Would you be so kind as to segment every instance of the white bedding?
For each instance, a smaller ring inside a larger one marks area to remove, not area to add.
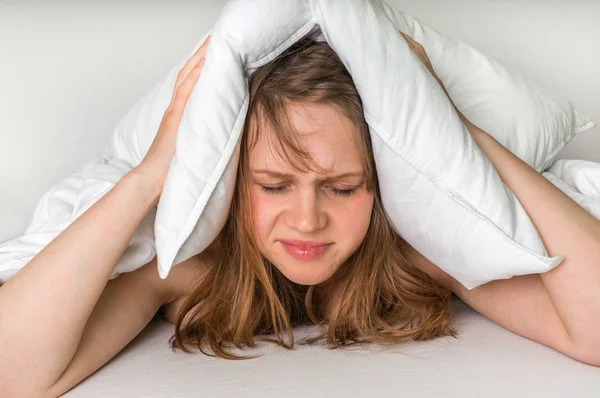
[[[582,160],[572,160],[562,159],[556,161],[542,173],[548,180],[568,195],[581,206],[596,217],[600,219],[600,163]]]
[[[427,341],[402,343],[388,352],[372,346],[328,350],[322,346],[296,346],[292,352],[268,343],[236,352],[246,355],[263,355],[248,361],[230,361],[197,354],[183,354],[171,351],[166,343],[173,332],[173,324],[153,321],[121,354],[64,396],[70,398],[118,397],[123,398],[257,397],[266,398],[344,397],[503,398],[566,398],[588,398],[600,396],[600,368],[586,365],[556,351],[510,332],[480,315],[455,297],[452,301],[453,323],[459,331],[459,338],[442,337]],[[313,335],[317,327],[295,329],[296,336]]]
[[[195,43],[197,36],[213,25],[226,0],[179,2],[160,0],[151,2],[9,2],[0,7],[0,34],[4,60],[0,64],[2,83],[0,130],[0,243],[23,232],[41,195],[100,151],[112,132],[113,122],[184,53]],[[571,398],[600,396],[600,369],[578,362],[547,347],[511,333],[454,298],[459,339],[444,338],[401,345],[389,354],[370,347],[354,352],[313,347],[296,347],[294,352],[266,345],[243,353],[264,352],[265,356],[249,361],[230,361],[172,352],[167,344],[174,325],[153,321],[120,354],[64,396],[68,398],[127,397],[161,398],[220,397],[396,397],[495,398],[518,397]],[[491,1],[471,0],[392,0],[398,6],[440,29],[512,64],[573,100],[594,120],[600,120],[600,80],[600,26],[598,20],[600,2],[585,0],[558,1],[552,0]],[[598,216],[598,164],[581,163],[591,170],[569,167],[579,160],[556,163],[554,171],[543,174],[554,183],[563,185],[576,201]],[[575,137],[560,157],[600,161],[600,127]],[[75,186],[82,183],[81,178],[71,178],[72,188],[51,208],[70,217]],[[138,70],[127,67],[149,53],[153,59]],[[47,206],[41,205],[37,219],[42,226]],[[44,246],[43,234],[35,235],[32,243]],[[18,266],[20,256],[27,262],[27,252],[13,254]],[[138,249],[143,249],[143,235],[138,232]],[[0,244],[0,257],[8,257]],[[558,179],[564,170],[571,175]],[[89,90],[84,96],[80,89],[85,86]],[[129,255],[144,255],[136,249]],[[50,225],[48,235],[55,236]]]
[[[108,166],[96,161],[89,162],[80,172],[66,179],[44,194],[37,207],[32,221],[23,235],[0,245],[0,281],[5,282],[29,261],[46,245],[68,225],[111,188],[128,171],[128,165],[113,159]],[[554,162],[541,174],[594,216],[600,219],[600,163],[590,161],[569,159],[561,159]],[[131,242],[111,275],[111,279],[116,278],[120,273],[133,271],[152,260],[156,253],[153,227],[156,215],[155,208],[146,217],[136,232]]]
[[[133,270],[157,257],[159,276],[165,279],[171,267],[203,251],[226,222],[233,194],[239,151],[239,137],[248,105],[247,76],[305,35],[328,43],[349,70],[361,97],[377,166],[382,203],[397,234],[469,289],[491,280],[547,271],[558,265],[563,257],[549,258],[537,231],[519,201],[507,188],[457,116],[442,88],[398,33],[402,31],[422,43],[449,92],[467,118],[483,128],[537,171],[544,170],[571,139],[596,125],[568,101],[504,66],[466,44],[440,33],[380,0],[349,2],[337,0],[248,0],[228,2],[212,30],[206,65],[191,94],[178,130],[176,148],[157,209],[148,215],[110,277]],[[178,70],[189,57],[183,59],[121,119],[102,157],[49,191],[39,204],[27,233],[1,246],[0,279],[11,276],[118,181],[130,169],[139,164],[155,136],[161,117],[171,98]]]

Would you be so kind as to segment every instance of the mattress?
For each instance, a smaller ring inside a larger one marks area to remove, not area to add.
[[[233,352],[262,355],[254,360],[234,361],[209,357],[199,353],[187,354],[172,351],[167,344],[175,326],[165,321],[154,320],[120,353],[110,362],[63,397],[123,397],[171,398],[182,397],[397,397],[546,397],[600,397],[600,369],[584,364],[545,346],[510,332],[485,318],[453,296],[454,323],[460,338],[443,337],[423,342],[407,342],[387,351],[375,346],[335,349],[331,350],[323,346],[296,346],[292,351],[267,343],[261,343],[255,348]],[[317,327],[296,328],[297,336],[313,335]]]

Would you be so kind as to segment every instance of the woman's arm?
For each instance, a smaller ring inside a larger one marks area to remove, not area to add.
[[[156,257],[153,261],[132,272],[123,273],[115,279],[109,281],[103,291],[86,324],[74,355],[56,382],[43,394],[35,395],[40,397],[54,398],[63,394],[78,384],[105,364],[127,345],[134,337],[138,335],[153,317],[169,295],[167,288],[169,283],[168,279],[163,281],[158,275]]]
[[[533,169],[523,162],[489,135],[472,124],[461,115],[462,119],[478,144],[490,159],[509,188],[515,193],[536,226],[550,255],[563,255],[565,260],[554,269],[546,273],[515,276],[509,279],[494,280],[471,290],[464,288],[460,283],[412,248],[409,252],[409,261],[440,282],[476,311],[508,330],[554,349],[579,361],[600,367],[600,323],[596,314],[600,313],[600,230],[599,221]]]
[[[533,222],[550,256],[560,255],[564,257],[564,261],[552,270],[539,275],[574,347],[580,351],[580,356],[588,362],[600,367],[600,221],[574,201],[535,170],[508,150],[491,136],[462,117],[476,142],[493,164],[501,178],[518,199]]]
[[[46,393],[57,382],[76,354],[87,322],[101,295],[115,266],[142,220],[158,201],[175,151],[176,134],[188,99],[200,75],[210,35],[178,73],[171,102],[165,112],[153,141],[144,158],[137,167],[126,175],[106,194],[78,218],[0,288],[0,389],[0,396],[39,396]],[[138,314],[123,334],[116,337],[111,346],[113,351],[131,339],[160,305],[160,299],[146,291],[147,302],[137,301],[117,316],[135,317],[138,310],[143,307],[142,314]],[[88,335],[96,336],[108,330],[109,325],[101,325],[106,309],[118,294],[108,293],[92,322]],[[90,348],[89,344],[107,344],[103,339],[83,340],[83,349],[92,352],[100,347]],[[114,352],[85,366],[86,373],[112,356]],[[111,284],[111,290],[119,290],[115,286],[122,286],[129,277]],[[83,353],[76,360],[85,361]]]
[[[440,84],[461,119],[478,145],[492,163],[503,181],[519,200],[534,224],[550,256],[562,255],[565,259],[556,268],[546,273],[517,276],[507,280],[492,281],[470,291],[438,272],[432,273],[447,283],[455,285],[454,292],[481,313],[505,327],[556,349],[576,359],[600,367],[600,249],[600,221],[492,137],[465,118],[453,102],[443,84],[435,72],[423,47],[406,35],[402,34],[411,48]]]
[[[89,318],[74,356],[60,377],[43,397],[54,398],[64,394],[109,361],[140,333],[161,307],[183,294],[189,293],[191,284],[198,272],[205,268],[203,256],[195,256],[174,266],[165,280],[161,279],[157,270],[156,257],[148,264],[132,272],[127,272],[108,282]]]
[[[89,316],[98,301],[117,262],[127,246],[140,223],[158,199],[156,188],[131,171],[108,192],[52,241],[15,275],[0,288],[0,371],[0,390],[3,396],[34,396],[46,390],[56,382],[74,356]]]

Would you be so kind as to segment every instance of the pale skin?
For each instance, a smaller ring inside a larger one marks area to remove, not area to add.
[[[356,134],[354,124],[328,104],[302,104],[294,107],[289,116],[291,122],[297,130],[305,147],[324,171],[297,172],[282,158],[270,144],[270,134],[262,134],[250,154],[249,162],[251,171],[250,190],[253,220],[261,252],[291,281],[304,285],[316,285],[330,280],[342,264],[357,250],[367,233],[375,194],[366,190],[366,178],[354,140]],[[309,261],[298,260],[288,254],[279,242],[284,239],[313,240],[330,243],[330,247],[319,258]]]
[[[11,322],[0,322],[0,397],[23,396],[56,397],[69,390],[110,360],[137,335],[161,307],[172,322],[179,300],[188,293],[188,286],[195,271],[208,267],[210,250],[174,267],[166,280],[158,278],[156,259],[139,269],[109,281],[112,270],[144,216],[158,201],[174,148],[175,136],[187,98],[200,73],[208,41],[198,49],[179,74],[174,95],[152,146],[141,164],[57,237],[20,271],[0,288],[0,319]],[[584,209],[486,133],[472,124],[459,113],[474,139],[530,215],[550,255],[564,255],[564,261],[553,271],[491,282],[469,291],[412,248],[409,260],[446,286],[474,309],[506,329],[552,348],[584,363],[600,367],[600,323],[594,314],[600,314],[600,222]],[[286,181],[254,175],[253,199],[257,215],[264,215],[264,224],[260,226],[261,249],[289,279],[304,283],[333,282],[340,265],[366,231],[363,220],[346,221],[341,208],[369,209],[369,195],[360,187],[358,178],[341,181],[319,181],[317,175],[297,173]],[[333,174],[352,171],[357,164],[351,149],[348,126],[342,115],[329,108],[308,106],[301,109],[294,120],[308,127],[329,129],[330,141],[318,134],[306,140],[316,159]],[[279,238],[330,239],[339,246],[329,254],[334,261],[317,263],[308,271],[298,263],[290,262],[277,247]],[[264,166],[291,171],[267,156],[254,156],[251,164],[256,168]],[[412,49],[437,78],[421,46],[405,36]],[[267,194],[259,191],[259,186],[287,186],[285,193]],[[355,196],[338,197],[331,188],[359,190]],[[284,204],[279,195],[288,195],[290,205]]]

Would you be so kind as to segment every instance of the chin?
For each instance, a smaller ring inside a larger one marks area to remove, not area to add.
[[[297,284],[305,286],[309,286],[321,284],[323,282],[329,278],[301,277],[290,277],[286,275],[285,275],[287,279]]]
[[[331,273],[326,264],[318,264],[320,265],[304,263],[292,263],[288,262],[285,267],[281,267],[273,263],[287,279],[300,285],[305,285],[307,286],[320,284],[331,277]]]

